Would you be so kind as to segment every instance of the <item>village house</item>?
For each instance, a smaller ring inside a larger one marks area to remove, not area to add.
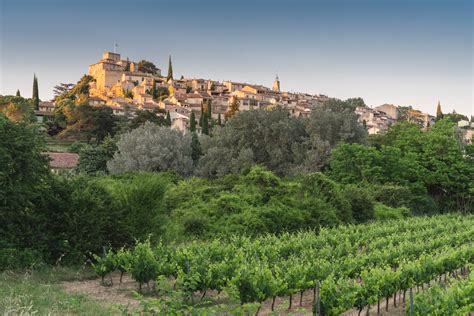
[[[53,102],[49,101],[44,101],[39,103],[38,111],[37,109],[34,113],[38,122],[42,122],[53,121],[54,117],[54,110],[55,106]]]

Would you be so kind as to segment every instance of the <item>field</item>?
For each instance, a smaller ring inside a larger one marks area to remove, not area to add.
[[[465,315],[474,308],[473,277],[470,273],[474,259],[474,216],[441,215],[432,217],[419,217],[402,220],[321,229],[319,233],[305,232],[277,236],[269,235],[253,238],[237,236],[228,240],[198,241],[177,245],[138,243],[134,248],[111,251],[100,257],[93,266],[96,276],[87,269],[74,274],[67,270],[45,270],[23,275],[4,273],[1,280],[8,286],[0,288],[0,311],[17,310],[75,314],[146,314],[162,313],[169,315],[191,314],[204,315],[224,314],[229,315],[255,314],[266,315],[309,315],[317,311],[325,315],[357,315],[363,314],[402,315],[410,311],[410,290],[413,295],[414,315],[457,315]]]

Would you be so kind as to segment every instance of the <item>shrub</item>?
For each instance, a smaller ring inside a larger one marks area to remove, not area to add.
[[[368,190],[363,188],[358,187],[354,185],[349,185],[344,188],[344,195],[349,202],[352,212],[352,216],[357,222],[361,223],[370,220],[374,219],[374,202]]]
[[[385,205],[381,203],[375,203],[374,208],[375,219],[380,220],[400,219],[405,218],[411,216],[411,214],[410,210],[406,207],[401,207],[395,208],[388,206]]]
[[[0,271],[7,270],[11,270],[29,268],[40,265],[44,262],[42,254],[39,251],[31,249],[25,249],[5,248],[0,250]]]
[[[351,207],[349,201],[345,197],[342,192],[340,185],[327,177],[327,176],[321,173],[312,173],[302,177],[301,182],[301,189],[305,194],[301,198],[306,198],[310,195],[314,196],[318,198],[332,206],[336,209],[339,220],[343,222],[351,222],[352,220]]]

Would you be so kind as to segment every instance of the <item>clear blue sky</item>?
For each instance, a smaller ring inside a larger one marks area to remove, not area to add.
[[[271,86],[277,70],[280,77],[282,90],[325,94],[341,98],[361,96],[371,106],[389,103],[408,105],[433,113],[439,99],[445,111],[455,111],[467,114],[474,113],[473,46],[473,0],[317,0],[307,1],[289,0],[189,1],[55,0],[0,0],[0,94],[14,94],[18,88],[23,95],[31,96],[33,72],[39,77],[40,99],[52,98],[52,87],[59,82],[76,82],[87,70],[88,65],[97,61],[104,50],[113,50],[114,41],[119,44],[118,52],[132,60],[148,59],[166,72],[168,55],[172,55],[175,76],[210,78],[218,80],[229,79]]]

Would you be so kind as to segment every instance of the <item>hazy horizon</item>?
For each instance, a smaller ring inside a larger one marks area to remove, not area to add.
[[[37,74],[41,100],[50,99],[53,95],[52,88],[59,83],[74,83],[88,71],[88,66],[99,60],[103,51],[113,51],[114,43],[118,43],[118,53],[133,60],[145,59],[154,62],[166,75],[168,62],[168,55],[172,54],[174,75],[219,80],[231,80],[271,86],[277,71],[280,78],[282,90],[325,94],[336,98],[362,97],[369,107],[387,103],[414,107],[433,114],[439,99],[444,112],[456,111],[468,115],[474,114],[473,64],[473,3],[468,0],[446,1],[409,0],[313,1],[269,1],[228,3],[221,1],[158,1],[138,0],[128,7],[125,1],[0,0],[0,94],[14,94],[18,88],[24,96],[31,97],[33,74]]]

